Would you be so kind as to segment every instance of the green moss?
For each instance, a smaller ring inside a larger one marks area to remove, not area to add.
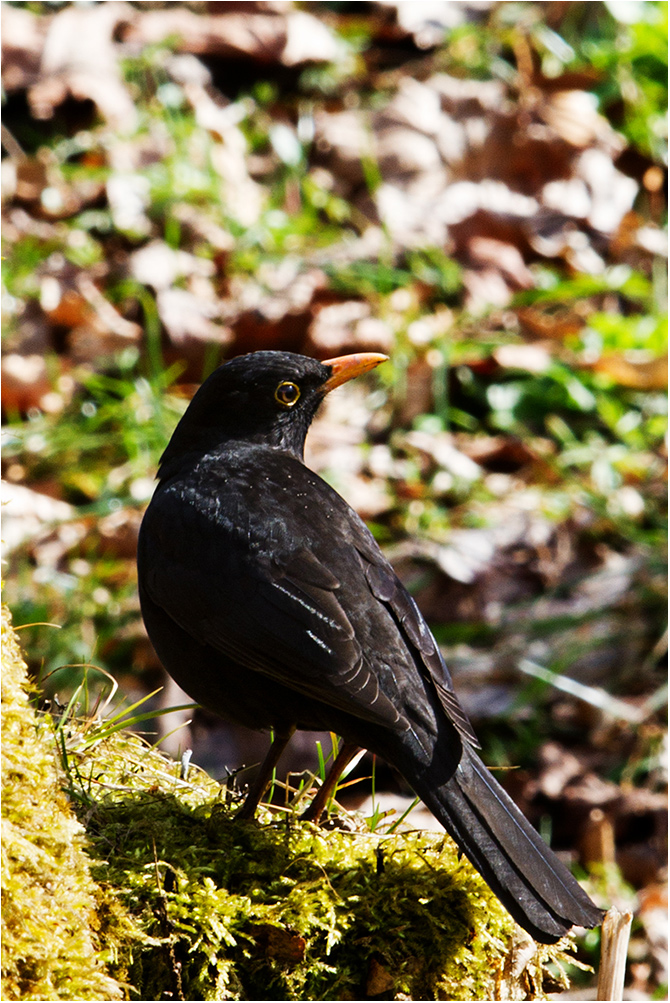
[[[509,999],[542,998],[542,965],[562,951],[536,947],[524,936],[448,837],[422,831],[385,835],[320,828],[298,820],[293,812],[261,810],[258,821],[239,824],[225,801],[225,790],[200,770],[193,768],[186,783],[179,779],[179,768],[133,735],[119,733],[96,746],[70,752],[70,763],[94,855],[108,860],[93,872],[112,889],[135,923],[135,933],[117,943],[118,965],[135,987],[131,999],[179,998],[209,1000],[340,1000],[368,998],[469,1000],[499,998],[503,982]],[[510,965],[521,945],[525,952],[525,965]]]
[[[6,999],[118,999],[121,982],[130,1000],[183,1000],[541,999],[548,962],[566,960],[567,941],[555,948],[538,947],[523,934],[447,836],[423,832],[370,833],[362,821],[357,832],[300,822],[293,810],[261,809],[256,822],[236,822],[224,788],[196,767],[184,782],[177,766],[135,735],[89,721],[68,720],[58,726],[60,763],[51,719],[35,717],[25,693],[24,667],[18,675],[7,672],[3,701],[6,752],[4,772],[6,829],[4,976]],[[76,821],[59,786],[59,775],[82,824]],[[83,854],[83,823],[88,855]]]
[[[117,982],[105,974],[95,930],[98,924],[95,890],[83,848],[84,832],[62,791],[55,762],[53,737],[47,721],[38,719],[29,701],[27,673],[8,613],[3,608],[2,703],[3,756],[2,767],[2,998],[6,1000],[116,1000],[124,995]]]

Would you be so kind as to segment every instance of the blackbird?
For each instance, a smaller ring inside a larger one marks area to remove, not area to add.
[[[160,461],[157,488],[142,522],[138,551],[139,594],[147,632],[164,667],[194,700],[224,717],[254,729],[275,731],[275,742],[240,814],[251,818],[279,754],[296,728],[336,732],[346,743],[334,767],[334,778],[357,747],[364,747],[391,763],[424,801],[518,923],[539,942],[553,943],[574,925],[593,927],[603,915],[489,772],[477,754],[478,741],[456,695],[442,655],[424,619],[363,522],[334,489],[302,463],[307,431],[326,392],[386,360],[377,354],[350,355],[322,362],[292,353],[261,351],[234,358],[216,370],[200,387],[178,425]],[[318,798],[310,816],[317,819],[326,798]]]

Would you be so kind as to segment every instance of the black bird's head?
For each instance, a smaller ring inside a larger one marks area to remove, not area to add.
[[[232,359],[213,372],[198,390],[180,421],[161,459],[159,477],[165,478],[181,465],[187,456],[199,457],[232,441],[269,445],[302,459],[307,431],[325,395],[337,386],[373,368],[388,358],[384,355],[367,353],[344,356],[322,362],[299,354],[273,351],[259,351]]]

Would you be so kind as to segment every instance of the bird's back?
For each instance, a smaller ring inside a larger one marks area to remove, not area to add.
[[[159,486],[143,521],[138,560],[143,608],[159,607],[149,612],[148,629],[170,663],[175,642],[161,644],[161,635],[182,631],[203,651],[197,658],[219,656],[255,674],[245,681],[239,675],[239,684],[258,688],[258,702],[265,702],[262,675],[292,692],[299,727],[333,729],[333,714],[399,732],[421,723],[420,733],[435,734],[438,709],[420,653],[403,630],[389,605],[375,595],[369,579],[384,577],[403,590],[367,528],[341,497],[325,482],[294,457],[266,446],[237,444],[186,468]],[[206,694],[196,681],[200,701],[221,713],[223,703],[233,703],[229,680],[225,679],[226,695],[209,680]],[[421,618],[408,596],[408,611]],[[152,624],[152,620],[169,618],[173,624]]]

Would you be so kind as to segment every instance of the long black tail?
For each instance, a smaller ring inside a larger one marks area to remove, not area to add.
[[[447,782],[436,785],[434,768],[411,780],[415,790],[452,837],[516,921],[540,943],[553,943],[574,925],[590,928],[602,922],[602,912],[591,900],[493,777],[473,750],[465,744],[460,763]]]

